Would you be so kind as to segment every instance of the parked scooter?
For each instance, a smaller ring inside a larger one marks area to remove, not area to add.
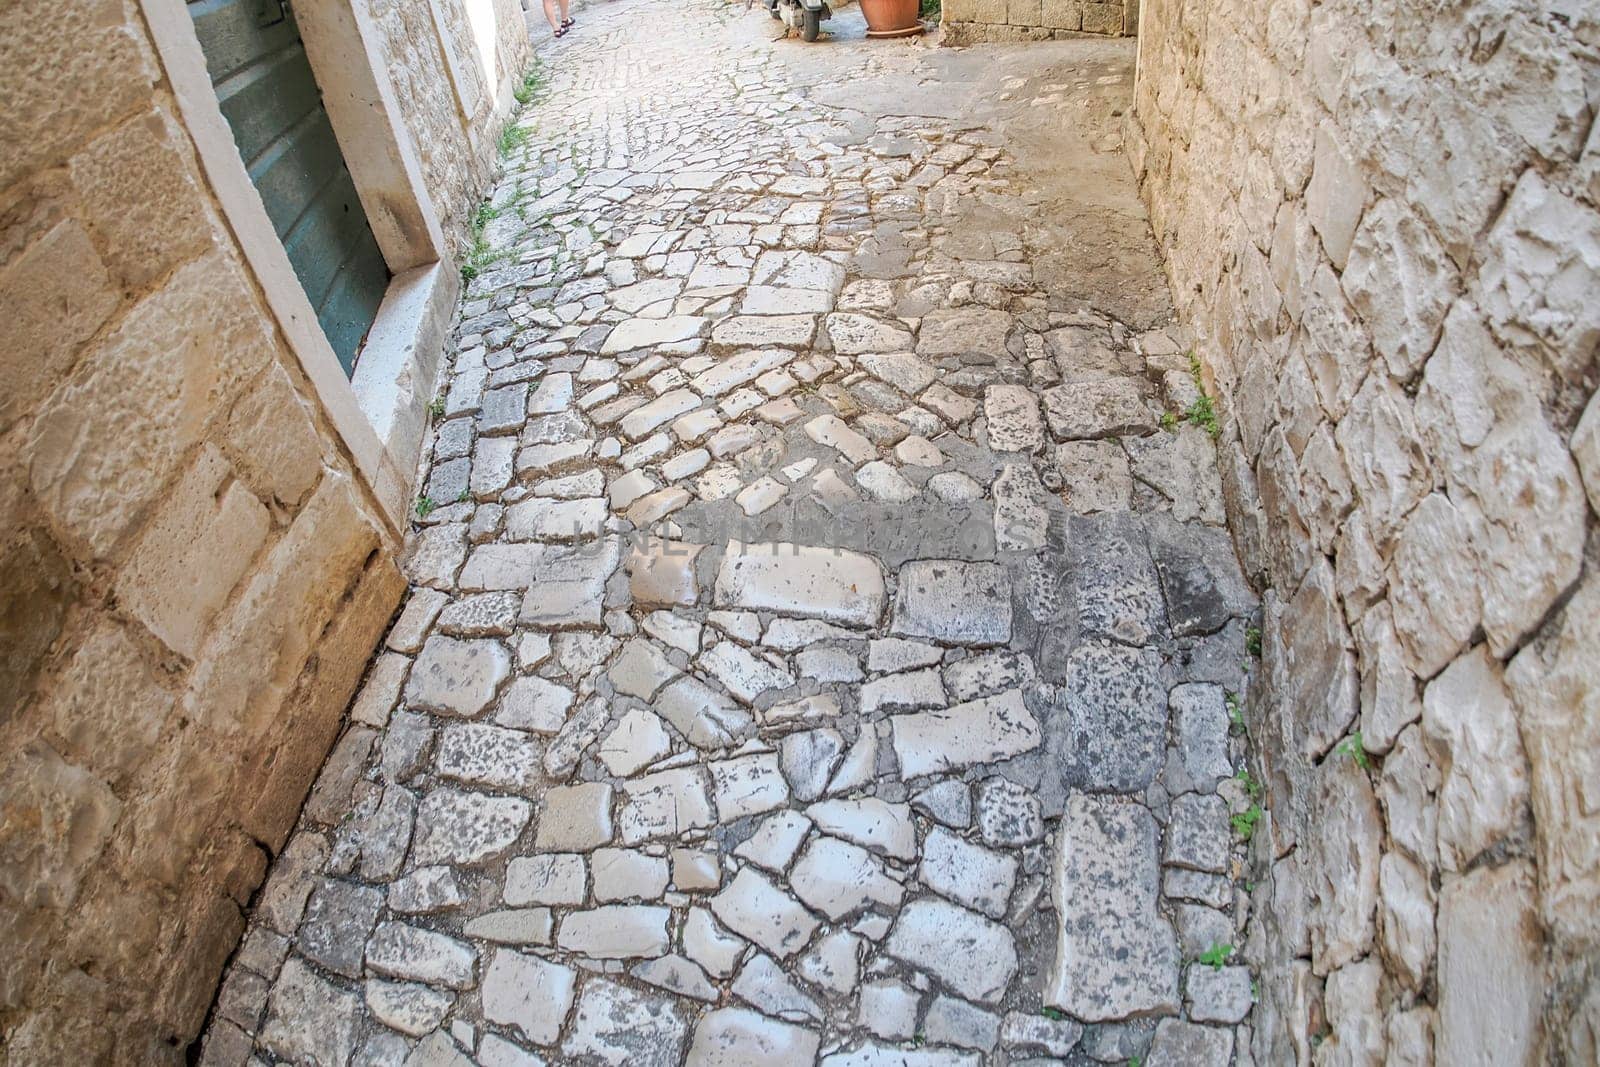
[[[772,18],[783,22],[790,28],[799,31],[802,41],[815,42],[820,34],[820,21],[831,18],[832,12],[825,0],[763,0]]]

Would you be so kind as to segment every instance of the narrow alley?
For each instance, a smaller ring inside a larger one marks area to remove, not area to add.
[[[1245,1054],[1253,976],[1230,956],[1244,940],[1245,844],[1256,808],[1233,703],[1245,687],[1254,601],[1229,543],[1209,417],[1121,143],[1136,41],[1090,39],[956,50],[864,39],[854,6],[834,17],[832,41],[773,40],[780,26],[740,5],[607,0],[578,10],[574,34],[541,50],[538,89],[504,144],[505,172],[481,217],[407,555],[410,592],[369,670],[346,727],[261,892],[208,1023],[202,1063],[919,1065],[1071,1062],[1224,1065]]]

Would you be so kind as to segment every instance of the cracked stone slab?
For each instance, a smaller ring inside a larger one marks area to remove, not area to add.
[[[775,883],[749,866],[742,869],[723,891],[711,899],[710,908],[717,918],[731,930],[747,938],[780,959],[786,959],[804,947],[820,924],[802,906],[777,887]]]
[[[836,922],[877,903],[893,909],[900,905],[905,891],[903,886],[885,873],[881,862],[865,849],[831,837],[819,836],[813,838],[789,875],[789,882],[802,902]]]
[[[886,953],[924,970],[967,999],[986,1004],[1000,1003],[1018,967],[1015,943],[1009,929],[974,912],[936,898],[920,898],[907,904],[901,911],[885,945]]]
[[[1179,958],[1176,935],[1158,909],[1158,828],[1151,813],[1139,804],[1073,792],[1061,820],[1051,887],[1058,921],[1055,961],[1044,989],[1044,1002],[1086,1022],[1108,1022],[1155,1014],[1178,1013]]]
[[[968,702],[945,709],[890,717],[893,745],[904,778],[910,779],[1003,760],[1033,750],[1041,744],[1040,725],[1024,704],[1021,690],[1015,689],[994,696]]]

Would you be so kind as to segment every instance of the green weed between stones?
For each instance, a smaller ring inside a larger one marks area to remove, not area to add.
[[[418,498],[416,505],[416,511],[419,518],[425,518],[435,510],[438,505],[428,495],[423,495]]]
[[[1220,970],[1232,955],[1234,951],[1234,946],[1226,943],[1215,943],[1197,958],[1197,962],[1211,967],[1216,970]]]
[[[1218,435],[1220,429],[1213,400],[1205,391],[1202,379],[1200,361],[1191,349],[1189,356],[1190,370],[1199,395],[1184,414],[1184,418],[1190,423],[1203,429],[1214,438]]]
[[[1263,811],[1259,803],[1253,803],[1249,808],[1230,817],[1230,823],[1243,842],[1248,843],[1252,838],[1257,824],[1263,815]]]
[[[1337,751],[1351,758],[1364,770],[1370,769],[1371,765],[1370,759],[1364,746],[1364,742],[1361,730],[1356,730],[1346,739],[1337,746]]]

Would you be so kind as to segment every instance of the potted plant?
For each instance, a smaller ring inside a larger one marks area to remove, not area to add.
[[[860,0],[861,9],[868,27],[867,36],[871,38],[891,38],[919,34],[924,29],[920,20],[920,0]]]

